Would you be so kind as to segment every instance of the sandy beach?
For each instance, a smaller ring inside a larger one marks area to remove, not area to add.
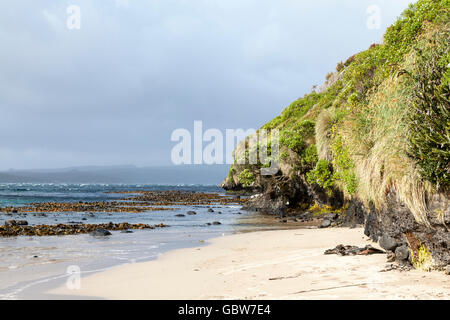
[[[79,296],[107,299],[185,299],[189,300],[202,299],[450,299],[450,277],[441,272],[401,271],[396,270],[384,271],[387,265],[385,253],[366,256],[351,256],[323,255],[324,251],[339,244],[363,246],[370,244],[377,246],[364,236],[362,229],[331,228],[333,229],[300,229],[252,232],[221,237],[204,243],[199,243],[198,247],[173,251],[163,255],[154,261],[120,266],[98,274],[82,277],[80,289],[71,290],[64,286],[48,292],[60,298],[67,296]]]

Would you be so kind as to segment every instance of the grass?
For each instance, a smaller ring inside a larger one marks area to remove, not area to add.
[[[429,212],[426,203],[426,197],[429,193],[448,190],[450,175],[450,118],[449,94],[450,72],[448,67],[450,60],[448,52],[450,0],[420,0],[415,4],[410,6],[394,24],[386,31],[383,44],[370,46],[367,50],[354,55],[337,67],[337,79],[322,93],[313,92],[295,101],[262,128],[280,130],[281,162],[287,162],[311,183],[327,188],[337,187],[349,198],[357,198],[380,209],[386,205],[386,195],[394,190],[399,198],[411,211],[418,222],[427,225]],[[245,173],[242,178],[248,181]]]

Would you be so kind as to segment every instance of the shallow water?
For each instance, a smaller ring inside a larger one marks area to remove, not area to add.
[[[50,224],[67,223],[85,218],[83,222],[91,224],[112,222],[117,223],[121,222],[155,224],[164,223],[171,227],[151,230],[136,230],[132,233],[112,232],[112,237],[98,238],[87,235],[40,237],[24,237],[0,238],[0,299],[13,299],[44,298],[43,291],[64,283],[69,276],[68,268],[75,265],[83,276],[122,264],[149,261],[170,250],[187,247],[203,245],[205,240],[231,233],[270,228],[266,223],[259,223],[253,218],[253,214],[242,211],[240,206],[226,205],[219,206],[175,206],[176,211],[152,211],[141,213],[94,213],[93,217],[84,212],[62,213],[49,213],[44,216],[31,214],[10,216],[0,213],[0,224],[9,219],[25,219],[31,224]],[[224,192],[216,186],[106,185],[30,184],[0,184],[0,206],[18,206],[36,202],[67,202],[116,200],[130,195],[109,193],[111,192],[149,190],[176,190],[219,193]],[[174,216],[191,210],[196,211],[198,215],[179,217]],[[207,226],[205,223],[219,221],[221,225]],[[209,207],[213,208],[215,212],[208,212]]]

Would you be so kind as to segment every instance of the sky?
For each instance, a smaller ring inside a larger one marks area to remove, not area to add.
[[[203,122],[204,129],[215,128],[221,130],[258,128],[276,116],[294,100],[309,92],[313,86],[322,84],[327,73],[334,70],[337,63],[381,40],[385,30],[412,1],[406,0],[276,0],[75,0],[65,1],[43,0],[17,0],[0,2],[0,170],[40,168],[57,168],[88,165],[123,165],[150,166],[171,164],[171,149],[177,144],[171,140],[172,131],[182,128],[192,131],[196,120]],[[69,10],[74,5],[80,11]]]

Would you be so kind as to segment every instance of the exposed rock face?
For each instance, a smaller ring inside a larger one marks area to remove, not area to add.
[[[375,241],[379,240],[382,237],[391,237],[398,241],[398,245],[405,245],[409,247],[411,251],[411,261],[418,267],[424,263],[429,263],[436,267],[443,267],[450,264],[450,233],[446,226],[450,224],[450,214],[449,199],[448,195],[436,194],[429,197],[428,202],[430,213],[429,226],[418,224],[410,210],[398,199],[394,189],[391,189],[387,195],[387,207],[381,210],[364,210],[365,220],[365,233]],[[431,254],[432,260],[427,262],[427,251]]]

